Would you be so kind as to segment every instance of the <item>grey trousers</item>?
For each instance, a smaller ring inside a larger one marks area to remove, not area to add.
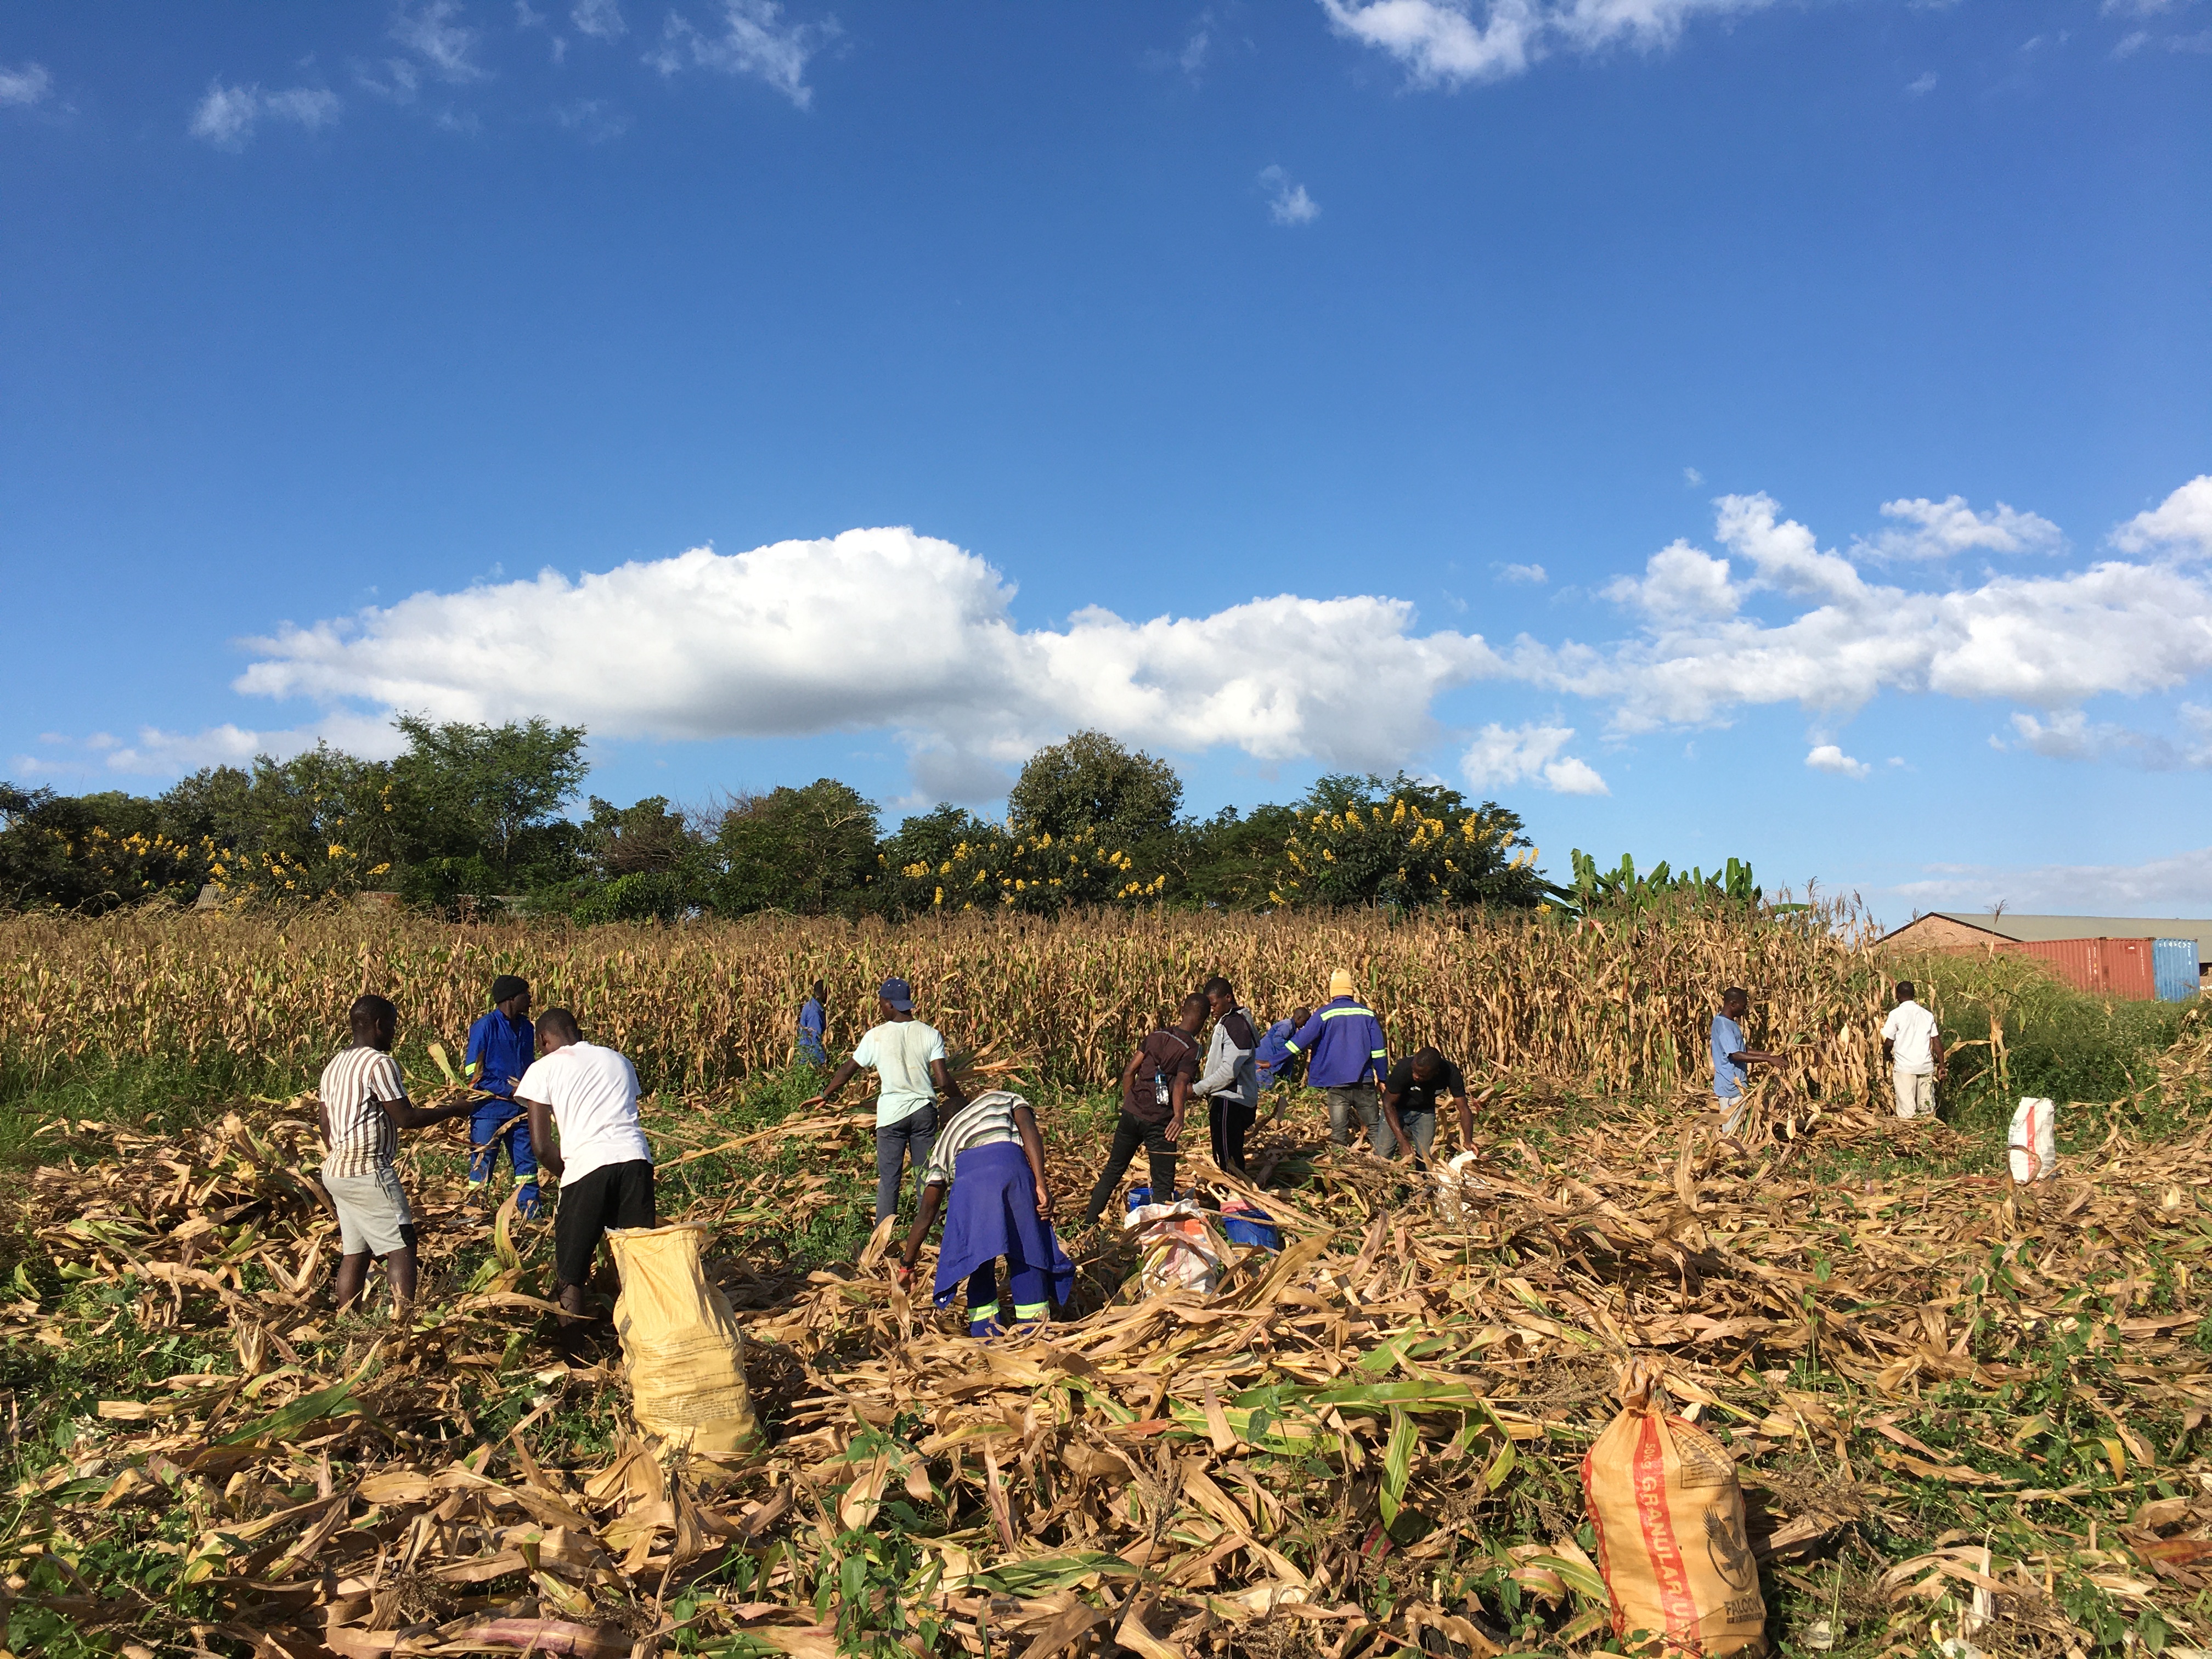
[[[1352,1124],[1355,1120],[1373,1138],[1381,1117],[1378,1090],[1370,1083],[1343,1087],[1332,1087],[1322,1090],[1328,1109],[1331,1144],[1340,1147],[1352,1145]]]
[[[898,1212],[903,1164],[911,1163],[918,1194],[922,1173],[929,1158],[939,1119],[934,1105],[923,1108],[891,1124],[876,1127],[878,1184],[875,1218],[878,1223]]]

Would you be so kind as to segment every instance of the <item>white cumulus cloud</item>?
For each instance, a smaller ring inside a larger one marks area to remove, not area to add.
[[[50,94],[52,82],[51,73],[42,64],[27,61],[19,69],[0,64],[0,106],[10,106],[26,107],[40,103]]]
[[[1498,580],[1510,583],[1540,585],[1545,584],[1548,579],[1547,568],[1540,563],[1507,563],[1499,568]]]
[[[2172,491],[2158,507],[2138,514],[2112,533],[2113,546],[2130,553],[2166,552],[2212,558],[2212,475],[2203,475]]]
[[[1519,75],[1556,46],[1586,53],[1624,42],[1647,50],[1670,46],[1695,15],[1741,13],[1763,9],[1774,0],[1318,0],[1337,33],[1385,52],[1403,65],[1414,86],[1451,88]]]
[[[1493,722],[1484,726],[1462,757],[1462,770],[1470,785],[1480,791],[1493,791],[1534,780],[1556,793],[1605,796],[1610,793],[1601,775],[1584,761],[1559,752],[1574,737],[1574,728],[1531,723],[1509,728]]]
[[[923,782],[957,775],[972,799],[994,792],[975,787],[1068,730],[1095,725],[1131,742],[1189,751],[1226,742],[1265,762],[1310,758],[1346,769],[1390,769],[1434,738],[1430,707],[1441,691],[1499,667],[1482,640],[1449,632],[1414,634],[1411,605],[1388,598],[1261,598],[1206,617],[1129,619],[1093,606],[1058,629],[1023,629],[1012,617],[1012,587],[975,554],[904,529],[876,529],[723,555],[705,548],[571,580],[556,573],[447,594],[431,592],[249,643],[261,656],[236,683],[246,692],[491,722],[540,714],[619,738],[769,737],[886,727],[902,735]],[[497,653],[475,647],[488,628],[508,643]]]
[[[1276,224],[1290,226],[1307,224],[1320,216],[1321,209],[1301,184],[1294,183],[1282,167],[1271,165],[1261,172],[1258,180],[1268,194],[1270,216]]]
[[[1820,550],[1812,532],[1763,495],[1723,497],[1715,527],[1725,556],[1678,542],[1650,556],[1643,576],[1617,580],[1605,592],[1630,608],[1640,627],[1634,636],[1596,646],[1518,641],[1509,653],[1514,673],[1548,690],[1607,702],[1618,732],[1725,720],[1743,707],[1794,702],[1824,720],[1850,714],[1884,690],[2014,702],[2045,710],[2069,709],[2098,695],[2134,696],[2175,690],[2212,668],[2212,583],[2174,560],[2108,561],[2063,574],[1993,576],[1979,585],[1934,591],[1867,581],[1846,556]]]
[[[1924,498],[1895,500],[1881,504],[1881,514],[1898,522],[1898,527],[1885,530],[1859,544],[1859,551],[1885,559],[1940,559],[1973,550],[2002,553],[2056,553],[2064,550],[2064,538],[2056,525],[2033,513],[2017,511],[2000,501],[1992,511],[1977,514],[1961,495],[1954,495],[1939,502]]]
[[[1806,756],[1804,764],[1810,769],[1838,775],[1864,779],[1872,770],[1867,763],[1846,754],[1837,744],[1826,743],[1814,745]]]
[[[799,108],[809,107],[812,94],[804,78],[808,62],[842,30],[834,18],[804,23],[787,20],[777,0],[722,0],[719,18],[703,31],[686,17],[672,12],[665,27],[661,44],[644,59],[665,76],[673,76],[689,65],[760,79],[783,94]]]

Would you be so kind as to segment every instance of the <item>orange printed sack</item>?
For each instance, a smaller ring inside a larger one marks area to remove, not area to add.
[[[1624,1408],[1593,1444],[1583,1464],[1583,1483],[1598,1543],[1600,1568],[1611,1597],[1613,1629],[1635,1651],[1722,1656],[1764,1654],[1765,1611],[1756,1563],[1746,1536],[1744,1502],[1732,1459],[1720,1443],[1685,1419],[1666,1413],[1656,1396],[1659,1379],[1638,1362],[1632,1362],[1620,1385]]]

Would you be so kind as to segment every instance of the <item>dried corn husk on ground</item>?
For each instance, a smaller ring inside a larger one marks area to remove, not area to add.
[[[1150,1658],[1237,1650],[1357,1655],[1410,1640],[1466,1650],[1592,1645],[1605,1610],[1583,1543],[1575,1465],[1608,1418],[1620,1363],[1639,1355],[1737,1462],[1771,1585],[1796,1586],[1861,1642],[1971,1639],[1986,1650],[2093,1646],[2100,1618],[2212,1644],[2192,1606],[2212,1569],[2212,1473],[2195,1449],[2212,1401],[2193,1267],[2212,1241],[2206,1137],[2077,1150],[2046,1187],[2014,1189],[1948,1128],[1776,1096],[1727,1142],[1698,1098],[1563,1127],[1553,1103],[1501,1097],[1485,1116],[1480,1201],[1444,1217],[1412,1171],[1315,1145],[1319,1109],[1303,1103],[1255,1139],[1253,1168],[1298,1184],[1251,1194],[1283,1230],[1285,1249],[1243,1259],[1217,1293],[1130,1299],[1131,1245],[1110,1225],[1068,1241],[1082,1271],[1076,1319],[982,1346],[894,1289],[876,1243],[848,1266],[801,1271],[761,1241],[826,1190],[812,1168],[720,1197],[726,1249],[710,1265],[745,1328],[755,1396],[777,1437],[763,1465],[734,1476],[653,1455],[624,1428],[612,1345],[593,1335],[566,1362],[537,1329],[542,1232],[465,1218],[427,1158],[413,1169],[429,1295],[411,1322],[333,1322],[315,1303],[336,1248],[312,1180],[312,1131],[297,1107],[253,1105],[181,1147],[114,1134],[112,1158],[40,1170],[29,1194],[40,1271],[111,1290],[134,1331],[222,1339],[224,1358],[99,1407],[99,1425],[23,1489],[5,1570],[18,1623],[40,1611],[123,1641],[264,1654],[623,1653],[693,1644],[817,1656],[908,1638],[927,1649],[1051,1654],[1106,1637]],[[99,1337],[49,1291],[0,1308],[11,1341],[88,1345]],[[1052,1127],[1053,1187],[1079,1193],[1101,1151],[1097,1138]],[[854,1119],[828,1118],[752,1136],[809,1134],[827,1157],[862,1157]],[[159,1580],[115,1576],[100,1565],[143,1558],[172,1564]],[[695,1152],[743,1143],[702,1127]]]

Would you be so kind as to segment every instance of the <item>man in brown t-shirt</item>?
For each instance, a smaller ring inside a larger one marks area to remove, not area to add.
[[[1152,1033],[1125,1067],[1120,1079],[1123,1100],[1108,1163],[1091,1195],[1085,1215],[1085,1225],[1097,1224],[1140,1145],[1147,1152],[1154,1202],[1166,1202],[1172,1195],[1177,1154],[1176,1142],[1183,1121],[1188,1091],[1197,1074],[1200,1053],[1197,1039],[1207,1017],[1208,1005],[1205,996],[1194,993],[1183,999],[1175,1024]]]

